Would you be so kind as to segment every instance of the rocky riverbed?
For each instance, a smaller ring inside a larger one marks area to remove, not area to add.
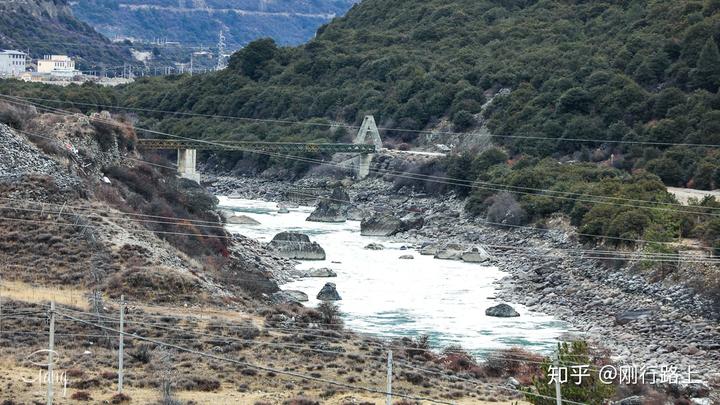
[[[421,247],[441,243],[453,243],[463,246],[483,246],[496,264],[510,275],[497,282],[497,297],[509,303],[519,303],[566,320],[585,333],[587,339],[617,355],[618,360],[647,366],[668,365],[686,371],[690,367],[694,377],[713,383],[720,382],[720,316],[709,301],[695,294],[692,288],[676,282],[649,282],[640,271],[627,264],[615,267],[582,256],[576,249],[589,249],[577,241],[572,228],[559,219],[544,231],[525,228],[498,228],[466,216],[462,209],[464,201],[451,195],[438,198],[404,189],[395,190],[390,183],[376,177],[359,182],[307,179],[294,183],[269,181],[253,178],[211,177],[207,179],[212,191],[218,194],[273,201],[286,201],[297,189],[326,190],[327,195],[338,185],[344,186],[352,202],[351,210],[366,218],[376,215],[403,217],[409,214],[422,216],[424,224],[420,229],[407,229],[392,236],[398,240]]]

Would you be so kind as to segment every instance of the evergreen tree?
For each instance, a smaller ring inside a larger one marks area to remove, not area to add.
[[[702,49],[697,62],[697,67],[694,71],[694,83],[696,87],[705,89],[712,92],[717,91],[720,86],[720,52],[717,45],[712,37],[710,37]]]

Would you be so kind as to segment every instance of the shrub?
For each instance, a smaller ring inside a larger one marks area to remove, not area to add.
[[[0,100],[0,122],[16,129],[23,129],[26,123],[28,122],[37,115],[37,111],[35,107],[11,104]]]
[[[483,372],[489,376],[498,377],[515,377],[522,385],[528,385],[532,383],[533,379],[541,376],[540,364],[543,360],[543,356],[529,352],[521,348],[511,348],[495,351],[490,353],[482,366]]]
[[[335,304],[331,302],[322,302],[317,306],[317,310],[321,316],[321,321],[327,328],[332,329],[342,329],[343,323],[340,312],[339,307]]]
[[[319,401],[312,400],[308,398],[302,397],[295,397],[297,398],[290,399],[283,402],[283,405],[320,405]]]
[[[513,225],[520,225],[524,223],[527,215],[525,211],[518,203],[512,194],[505,192],[501,192],[492,197],[485,205],[488,205],[487,214],[488,221],[502,224]]]
[[[429,358],[433,356],[430,345],[429,336],[427,335],[421,335],[413,339],[406,338],[402,339],[402,343],[405,348],[405,352],[408,357],[412,358],[418,356]]]
[[[112,404],[120,404],[130,402],[132,400],[130,396],[124,393],[116,393],[112,398],[110,402]]]
[[[460,110],[453,115],[452,119],[455,131],[462,131],[467,129],[471,127],[477,123],[473,115],[469,112],[465,110]]]
[[[93,400],[91,396],[88,392],[84,391],[77,391],[71,395],[71,399],[81,401],[88,401]]]
[[[472,355],[471,355],[460,346],[453,345],[445,348],[441,355],[440,360],[445,367],[454,371],[466,371],[477,365],[476,363]]]
[[[130,356],[139,362],[143,364],[148,364],[152,357],[152,349],[150,345],[146,344],[141,344],[133,351],[129,352]]]

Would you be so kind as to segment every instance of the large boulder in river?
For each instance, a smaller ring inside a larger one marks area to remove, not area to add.
[[[274,302],[282,304],[289,303],[295,303],[306,302],[310,300],[307,294],[301,291],[295,290],[282,290],[284,291],[279,291],[273,294],[272,298]]]
[[[316,242],[311,242],[309,236],[296,232],[283,232],[276,235],[268,245],[269,250],[281,257],[300,260],[324,260],[326,256],[324,249]]]
[[[330,197],[321,199],[315,209],[306,220],[308,221],[321,222],[344,222],[348,219],[347,216],[350,203],[350,196],[341,188],[335,188]]]
[[[342,300],[338,292],[334,283],[326,283],[318,294],[316,298],[322,301],[335,301]]]
[[[461,260],[464,252],[465,252],[465,246],[455,243],[447,243],[436,250],[434,258],[446,260]]]
[[[312,268],[302,273],[302,277],[309,278],[322,278],[337,277],[337,275],[332,269],[328,268]]]
[[[434,256],[438,251],[439,250],[439,246],[437,244],[433,243],[425,242],[427,243],[423,243],[419,251],[421,255],[430,255]]]
[[[519,317],[520,315],[514,308],[507,304],[502,303],[500,304],[486,309],[485,313],[487,316],[498,317]]]
[[[364,218],[361,222],[361,235],[366,236],[390,236],[413,229],[419,229],[423,227],[424,223],[424,218],[417,214],[411,214],[401,218],[385,214],[377,214],[368,218]]]
[[[232,215],[234,216],[230,216],[226,219],[228,224],[241,225],[258,225],[261,223],[260,222],[252,218],[245,215]]]
[[[464,262],[477,263],[483,263],[491,260],[491,256],[483,247],[479,246],[474,246],[462,252],[461,258]]]

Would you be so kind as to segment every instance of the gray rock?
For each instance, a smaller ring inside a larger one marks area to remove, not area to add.
[[[491,307],[486,309],[485,313],[487,316],[500,317],[519,317],[520,315],[516,310],[507,304],[503,303],[496,306]]]
[[[282,204],[278,204],[277,209],[278,207],[278,213],[283,214],[289,213],[289,209],[288,209],[287,205],[280,203]]]
[[[619,312],[615,316],[615,323],[618,325],[624,325],[636,321],[649,318],[655,313],[655,309],[640,309],[638,310],[627,310]]]
[[[398,258],[401,259],[406,260],[410,259],[414,259],[414,256],[409,254],[407,255],[403,255]]]
[[[302,277],[324,278],[333,277],[337,277],[337,275],[332,269],[328,268],[311,268],[302,274]]]
[[[689,398],[705,398],[709,396],[710,392],[710,387],[706,383],[702,382],[692,382],[687,384],[682,387],[682,392]]]
[[[227,218],[227,223],[229,224],[244,225],[258,225],[261,223],[260,222],[252,218],[245,215],[235,215]]]
[[[324,249],[316,242],[311,242],[308,236],[297,232],[283,232],[276,235],[268,245],[268,249],[277,255],[281,257],[300,260],[324,260],[326,257]]]
[[[443,246],[437,250],[434,256],[435,258],[445,260],[461,260],[465,249],[462,245],[454,243],[448,243]]]
[[[347,214],[350,202],[350,198],[344,190],[340,188],[335,188],[329,198],[324,198],[320,200],[316,208],[305,221],[320,222],[331,222],[335,223],[340,222],[345,222],[347,219]]]
[[[390,236],[413,229],[420,229],[424,225],[424,221],[423,217],[417,214],[413,214],[400,218],[385,214],[374,215],[369,218],[364,218],[361,222],[361,235],[366,236]]]
[[[362,221],[362,219],[371,215],[367,210],[360,209],[355,207],[350,207],[347,211],[347,219],[349,220],[358,221]]]
[[[460,258],[465,262],[477,263],[481,263],[489,261],[491,257],[488,253],[483,247],[479,246],[474,246],[469,249],[463,252]]]
[[[432,255],[434,256],[437,252],[439,247],[435,244],[425,244],[421,247],[420,251],[420,255]]]
[[[279,303],[302,302],[306,302],[310,299],[307,294],[301,291],[295,290],[285,290],[274,293],[272,296],[273,301]]]
[[[616,405],[643,405],[644,401],[644,397],[640,396],[631,396],[615,402],[613,403]]]
[[[337,301],[342,299],[337,291],[335,283],[326,283],[318,294],[316,298],[322,301]]]
[[[383,250],[384,248],[385,247],[381,244],[377,243],[370,243],[364,247],[364,249],[371,250]]]

